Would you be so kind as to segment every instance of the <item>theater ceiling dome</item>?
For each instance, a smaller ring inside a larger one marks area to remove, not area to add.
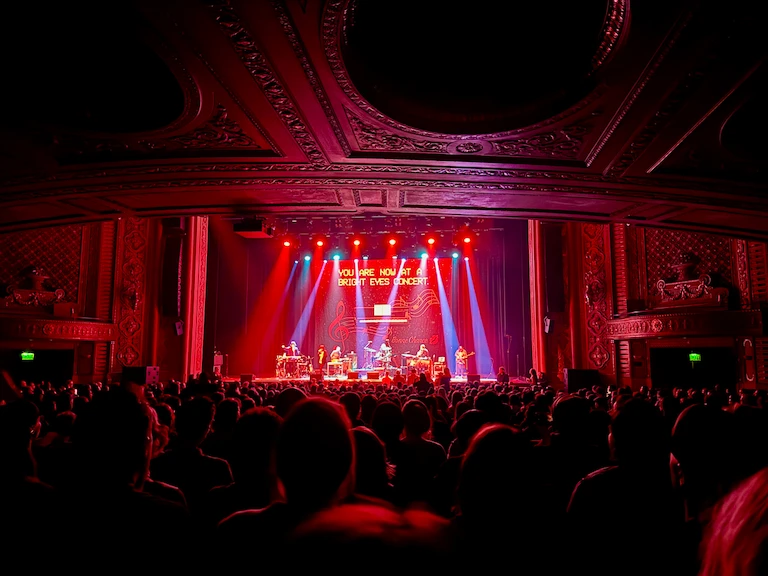
[[[479,134],[516,129],[553,117],[575,104],[594,88],[601,68],[606,64],[626,25],[626,19],[616,19],[617,12],[624,9],[624,0],[598,0],[542,2],[499,2],[495,0],[479,0],[453,5],[440,0],[352,0],[347,6],[340,35],[342,56],[351,81],[363,97],[383,113],[404,124],[424,130],[450,134]]]

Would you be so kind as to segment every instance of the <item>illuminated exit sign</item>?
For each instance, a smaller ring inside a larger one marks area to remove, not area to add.
[[[701,354],[692,352],[690,353],[689,354],[689,361],[692,362],[700,362],[702,358]]]
[[[33,361],[35,357],[35,353],[30,351],[23,351],[25,352],[21,352],[20,356],[22,361]]]

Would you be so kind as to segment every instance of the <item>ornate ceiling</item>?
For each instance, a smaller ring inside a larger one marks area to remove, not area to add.
[[[6,119],[0,126],[0,230],[112,218],[122,215],[371,213],[619,221],[768,238],[765,156],[766,51],[759,19],[742,3],[722,3],[715,11],[693,0],[596,0],[523,3],[474,0],[455,12],[437,0],[142,0],[123,4],[91,1],[44,11],[27,2],[3,7],[2,32]]]

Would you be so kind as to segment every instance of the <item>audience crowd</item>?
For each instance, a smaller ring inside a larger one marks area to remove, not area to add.
[[[0,513],[7,567],[14,557],[26,571],[73,569],[84,571],[250,570],[335,569],[359,572],[496,570],[514,574],[627,574],[749,576],[768,573],[768,396],[764,392],[684,387],[672,390],[592,388],[566,394],[539,382],[430,387],[312,381],[271,384],[223,382],[202,375],[196,380],[149,385],[129,383],[64,385],[18,382],[0,408]]]

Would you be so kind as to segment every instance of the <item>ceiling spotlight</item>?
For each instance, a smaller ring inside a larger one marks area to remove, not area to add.
[[[318,247],[322,247],[324,245],[324,241],[322,240],[318,240],[317,239],[316,244]]]
[[[434,245],[435,243],[435,239],[431,237],[427,239],[427,243],[430,245]]]
[[[390,238],[388,242],[390,246],[395,246],[396,242],[397,241],[393,238]]]
[[[298,264],[298,260],[296,260],[295,259],[294,264]]]
[[[466,262],[470,259],[467,257],[464,258],[465,262]]]
[[[471,237],[467,236],[466,235],[463,239],[463,242],[466,243],[470,243],[471,241]]]
[[[310,261],[311,257],[308,255],[307,254],[304,258],[304,259],[306,262]]]
[[[360,246],[361,242],[359,239],[355,239],[353,242],[353,245],[357,247],[358,246]]]
[[[333,259],[336,261],[338,261],[340,258],[341,257],[337,254],[333,256]]]
[[[286,239],[283,243],[284,248],[285,247],[289,247],[291,246],[291,242],[287,240]]]
[[[422,259],[426,259],[428,256],[428,254],[426,253],[422,253],[421,256]]]
[[[368,256],[366,255],[364,255],[363,258],[363,260],[368,260]]]
[[[459,254],[455,252],[452,254],[452,258],[457,259],[459,256]]]

